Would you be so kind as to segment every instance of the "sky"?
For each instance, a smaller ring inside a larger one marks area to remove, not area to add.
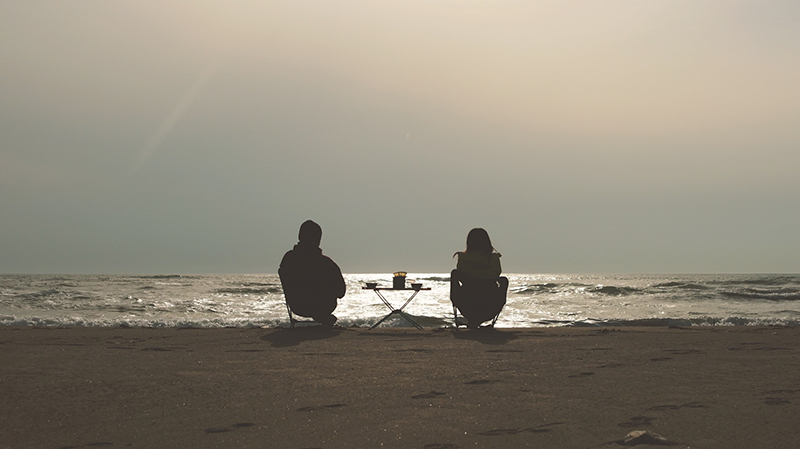
[[[296,243],[299,224],[311,218],[323,227],[322,249],[347,273],[449,272],[470,228],[483,227],[489,232],[507,273],[799,273],[800,259],[800,3],[793,0],[512,1],[494,0],[302,0],[280,1],[124,0],[24,1],[0,0],[0,263],[0,273],[103,274],[276,273],[282,255]]]

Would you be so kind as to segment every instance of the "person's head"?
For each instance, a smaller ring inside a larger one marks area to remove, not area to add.
[[[493,247],[487,231],[482,228],[473,228],[468,234],[466,242],[466,252],[481,251],[489,254],[493,252]]]
[[[301,226],[299,232],[299,243],[304,245],[308,245],[319,246],[321,241],[322,235],[322,229],[318,224],[311,220],[306,220]]]

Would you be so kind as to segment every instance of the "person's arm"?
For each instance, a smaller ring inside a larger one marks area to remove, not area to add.
[[[336,297],[338,298],[342,298],[345,296],[346,292],[346,285],[342,274],[341,271],[338,266],[336,266],[337,270],[338,278],[338,292],[336,293]]]
[[[328,258],[329,263],[330,261],[328,272],[330,273],[329,282],[329,287],[333,295],[337,298],[341,298],[345,296],[346,292],[346,285],[340,268],[332,259]]]
[[[500,260],[501,255],[498,253],[492,253],[490,263],[490,268],[493,273],[495,277],[499,277],[502,272]]]
[[[463,271],[465,270],[464,262],[462,260],[462,255],[465,253],[461,252],[456,252],[457,261],[456,264],[456,270]]]

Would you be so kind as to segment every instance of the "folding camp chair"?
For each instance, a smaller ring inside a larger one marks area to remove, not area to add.
[[[496,281],[496,287],[483,287],[483,292],[470,291],[471,289],[470,285],[474,286],[475,279],[453,270],[451,273],[451,286],[450,297],[453,307],[453,322],[456,330],[465,323],[460,323],[458,319],[459,310],[457,302],[463,302],[464,295],[474,294],[473,299],[472,313],[475,314],[475,299],[482,303],[484,299],[495,304],[488,305],[489,309],[481,310],[481,318],[486,318],[474,327],[478,327],[482,324],[491,320],[491,324],[483,327],[493,327],[496,323],[503,308],[506,302],[507,291],[508,287],[508,278],[500,276]],[[493,316],[487,311],[495,307],[497,311]],[[457,297],[461,297],[460,301]],[[467,281],[466,286],[464,281]]]
[[[284,279],[282,275],[280,268],[279,271],[279,276],[281,280],[281,284],[283,292],[285,302],[289,318],[290,324],[290,328],[294,328],[296,323],[317,324],[321,325],[322,324],[312,320],[299,320],[295,318],[288,303],[287,296],[286,286],[284,283]]]

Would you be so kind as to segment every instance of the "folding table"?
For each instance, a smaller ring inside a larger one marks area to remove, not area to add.
[[[363,287],[362,290],[373,290],[387,307],[390,309],[390,313],[370,327],[370,330],[375,328],[388,318],[396,314],[398,314],[419,329],[424,329],[417,323],[406,313],[403,310],[416,296],[421,290],[431,290],[431,288],[425,288],[421,287],[417,288],[401,288],[379,287]],[[395,308],[380,291],[413,291],[410,297],[399,308]]]

